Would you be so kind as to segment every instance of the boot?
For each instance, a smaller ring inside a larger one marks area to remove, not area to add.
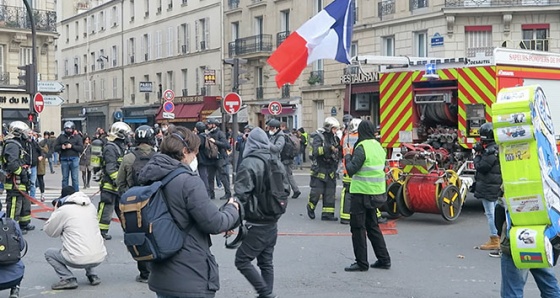
[[[497,236],[490,236],[490,237],[489,241],[479,246],[478,249],[485,250],[498,250],[500,247],[500,238]]]
[[[10,294],[9,298],[19,298],[20,296],[19,294],[20,290],[19,286],[16,286],[12,288],[11,287]]]

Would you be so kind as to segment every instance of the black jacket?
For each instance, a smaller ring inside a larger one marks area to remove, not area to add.
[[[198,133],[198,134],[200,141],[199,152],[197,156],[198,161],[199,165],[205,166],[212,165],[215,161],[208,159],[206,149],[205,143],[206,141],[206,133],[202,132]]]
[[[125,145],[123,140],[119,139],[115,139],[113,142],[108,141],[103,147],[103,167],[104,173],[102,181],[112,184],[113,186],[117,186],[116,175],[114,180],[110,178],[113,173],[118,173],[122,159],[125,153]],[[112,143],[114,144],[108,144]]]
[[[207,134],[207,136],[214,139],[217,146],[219,150],[220,154],[219,160],[218,160],[220,165],[225,165],[225,161],[227,161],[227,155],[226,150],[230,150],[232,148],[231,147],[225,135],[225,133],[220,130],[216,127],[211,131]],[[217,163],[215,162],[217,161],[211,162],[213,161],[209,161],[213,164]]]
[[[74,134],[68,137],[64,132],[57,138],[55,148],[54,150],[60,154],[60,158],[77,157],[82,153],[83,149],[83,142],[82,137],[78,134]],[[69,149],[62,149],[62,145],[69,143],[73,146]]]
[[[474,196],[479,199],[486,199],[490,201],[496,201],[502,194],[501,186],[503,182],[500,167],[500,162],[498,156],[498,145],[492,142],[488,144],[482,154],[475,156],[474,163],[476,171],[475,178],[476,183],[475,188]]]
[[[217,206],[209,199],[205,186],[200,177],[180,162],[164,154],[156,153],[139,174],[139,183],[146,184],[161,180],[167,174],[179,167],[185,167],[189,172],[178,176],[165,186],[164,191],[170,213],[181,229],[185,230],[188,226],[192,226],[184,242],[183,247],[176,255],[162,262],[151,263],[149,287],[154,292],[165,295],[183,297],[214,297],[215,293],[219,288],[218,266],[210,250],[211,242],[210,234],[217,234],[231,229],[238,220],[238,212],[234,206],[229,204],[219,211]]]
[[[38,164],[38,158],[43,155],[43,153],[37,141],[32,139],[27,142],[27,149],[26,149],[29,153],[29,163],[31,167],[36,167]]]
[[[312,155],[315,160],[312,164],[311,171],[312,169],[312,176],[317,176],[314,174],[321,173],[330,176],[334,179],[334,174],[338,168],[338,164],[342,156],[342,152],[339,138],[331,132],[326,132],[322,130],[318,130],[311,135],[312,139]]]
[[[12,138],[4,141],[3,156],[5,164],[5,169],[7,173],[16,176],[16,183],[26,185],[29,183],[29,174],[26,168],[22,168],[26,165],[29,165],[29,156],[28,152],[26,148],[26,141],[22,140],[19,138]],[[6,190],[12,189],[7,186],[6,185]]]

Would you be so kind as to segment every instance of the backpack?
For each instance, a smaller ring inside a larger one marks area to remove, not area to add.
[[[9,265],[17,263],[27,252],[27,243],[23,238],[20,230],[16,221],[3,215],[0,222],[0,265]]]
[[[263,202],[258,200],[250,200],[246,203],[250,206],[244,206],[245,212],[250,213],[254,216],[259,217],[271,216],[277,219],[283,214],[285,213],[288,203],[288,199],[290,192],[289,186],[285,172],[284,165],[276,159],[270,159],[266,160],[264,157],[256,155],[248,155],[257,158],[264,162],[265,168],[265,183],[266,193],[260,195],[267,199]]]
[[[134,186],[137,186],[141,184],[138,181],[138,176],[143,167],[144,167],[151,158],[155,153],[153,149],[148,155],[140,154],[139,148],[135,148],[135,149],[130,152],[135,156],[135,159],[132,165],[132,173]]]
[[[210,141],[208,136],[205,136],[204,151],[205,156],[209,159],[214,160],[219,158],[219,150],[216,144],[215,143]]]
[[[282,161],[288,160],[292,160],[300,151],[300,143],[299,139],[295,136],[291,134],[285,134],[284,136],[285,140],[285,144],[280,154],[281,160]]]
[[[145,186],[135,186],[131,188],[122,195],[119,202],[120,210],[119,218],[124,232],[124,242],[133,258],[137,261],[162,261],[173,256],[183,247],[183,243],[186,235],[190,229],[190,226],[183,230],[178,226],[169,211],[165,195],[163,190],[164,186],[177,176],[188,171],[185,167],[180,167],[166,175],[161,181],[157,181]]]

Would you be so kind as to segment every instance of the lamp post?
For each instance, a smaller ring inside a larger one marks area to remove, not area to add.
[[[32,73],[30,77],[31,81],[26,84],[29,84],[29,113],[35,115],[34,106],[34,97],[37,92],[37,72],[36,39],[36,33],[35,22],[30,4],[29,4],[28,0],[22,0],[26,8],[27,14],[31,29],[32,47],[32,58],[31,67]],[[30,123],[30,127],[33,129],[34,124],[33,121]],[[37,119],[35,116],[33,119]]]

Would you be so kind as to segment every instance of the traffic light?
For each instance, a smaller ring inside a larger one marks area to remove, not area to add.
[[[33,66],[32,64],[28,64],[26,65],[16,67],[20,70],[22,70],[26,73],[18,75],[19,80],[24,82],[25,83],[19,87],[22,88],[26,90],[28,94],[33,94],[35,93],[35,89],[33,83],[34,79],[33,72]]]
[[[239,85],[241,85],[247,82],[247,80],[240,78],[240,75],[245,73],[248,71],[246,70],[241,68],[240,65],[248,63],[246,59],[238,58],[234,58],[232,59],[224,59],[223,63],[228,64],[233,66],[232,81],[232,92],[240,93],[239,92]]]
[[[36,122],[36,114],[34,113],[28,113],[28,121],[31,125],[32,124]]]

